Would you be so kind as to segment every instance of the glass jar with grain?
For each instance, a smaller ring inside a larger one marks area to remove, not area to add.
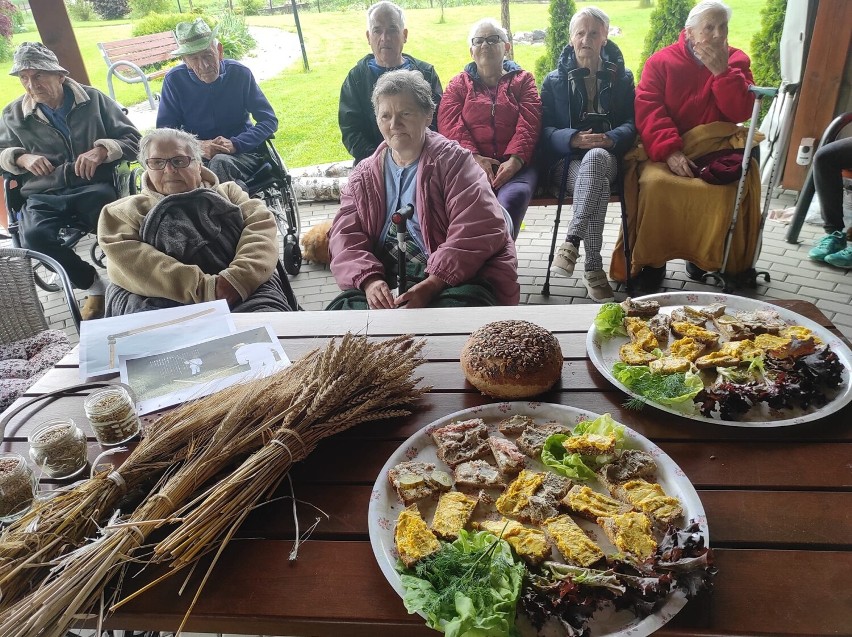
[[[72,477],[77,475],[85,469],[87,462],[87,444],[85,435],[71,418],[60,418],[48,421],[37,427],[28,437],[30,444],[30,456],[37,467],[41,468],[45,475],[59,479]]]
[[[123,443],[140,433],[141,425],[134,406],[134,399],[130,392],[123,386],[116,385],[99,390],[89,395],[84,404],[85,412],[90,422],[98,442],[103,446],[111,446]]]
[[[0,453],[0,522],[7,523],[16,520],[29,510],[33,500],[36,487],[36,483],[33,473],[24,457],[13,453]]]

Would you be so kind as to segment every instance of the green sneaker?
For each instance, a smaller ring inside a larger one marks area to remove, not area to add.
[[[836,267],[847,269],[852,269],[852,248],[848,247],[829,255],[824,258],[824,262]]]
[[[847,243],[845,234],[841,231],[835,231],[835,232],[822,238],[816,246],[810,250],[808,254],[809,258],[819,261],[825,261],[827,256],[842,251],[846,247]]]

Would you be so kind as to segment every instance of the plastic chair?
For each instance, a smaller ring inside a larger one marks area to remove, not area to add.
[[[799,244],[798,238],[806,217],[815,192],[815,187],[813,177],[813,162],[811,162],[804,184],[796,205],[794,215],[786,235],[786,242],[793,244]],[[824,145],[835,141],[840,131],[852,122],[852,112],[846,112],[835,118],[826,129],[817,147],[814,152]]]

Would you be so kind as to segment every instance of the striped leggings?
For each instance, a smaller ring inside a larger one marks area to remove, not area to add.
[[[611,193],[611,185],[615,180],[617,169],[617,159],[605,149],[597,148],[588,151],[582,159],[570,161],[568,172],[567,192],[573,194],[573,215],[567,234],[579,237],[583,242],[585,253],[585,271],[590,272],[604,269],[601,254],[603,229],[605,224],[606,209]],[[554,194],[558,197],[560,181],[563,175],[564,165],[563,161],[559,161],[551,171],[551,183]]]

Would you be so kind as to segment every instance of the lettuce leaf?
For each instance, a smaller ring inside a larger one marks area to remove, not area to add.
[[[571,479],[585,482],[596,477],[594,471],[584,462],[583,457],[577,453],[568,453],[562,444],[569,436],[562,434],[553,434],[547,438],[542,449],[541,462],[558,474]]]
[[[515,610],[524,571],[524,564],[516,563],[509,544],[488,532],[470,532],[462,530],[454,542],[442,545],[440,550],[417,563],[412,569],[402,569],[401,580],[404,591],[404,603],[409,612],[422,612],[426,617],[427,625],[452,637],[509,637],[515,635]]]
[[[628,336],[623,324],[623,320],[626,314],[620,304],[611,302],[602,305],[594,321],[595,329],[603,336],[609,338],[616,336]]]
[[[617,447],[624,439],[624,426],[613,419],[609,413],[605,413],[597,418],[580,422],[573,430],[573,435],[580,435],[586,433],[596,434],[604,436],[613,434],[615,436]]]

